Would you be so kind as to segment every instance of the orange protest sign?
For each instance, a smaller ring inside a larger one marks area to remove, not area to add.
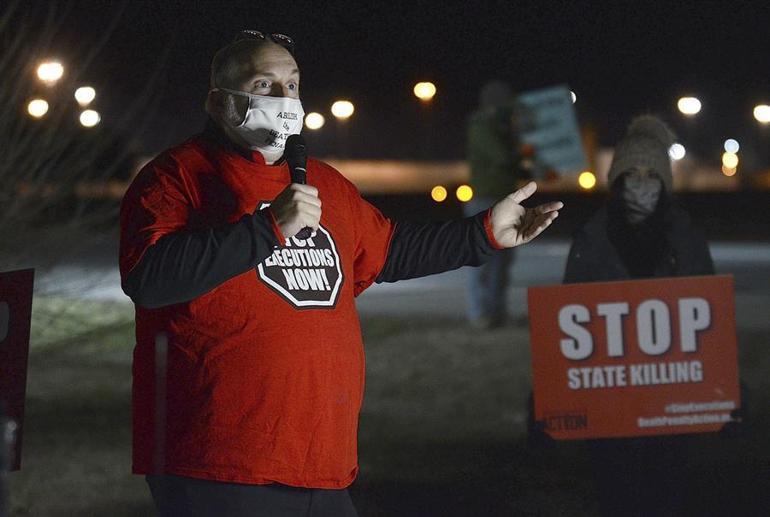
[[[535,419],[542,422],[546,432],[556,439],[577,439],[718,431],[730,418],[730,412],[740,406],[734,304],[732,276],[709,276],[563,285],[531,288],[528,293],[535,411]]]

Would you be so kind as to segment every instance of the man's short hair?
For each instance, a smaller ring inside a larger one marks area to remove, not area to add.
[[[252,57],[260,47],[266,44],[272,44],[272,40],[260,39],[242,39],[231,43],[217,51],[212,61],[211,68],[210,87],[237,88],[244,79],[251,69],[251,61]]]
[[[234,40],[226,46],[217,51],[212,61],[211,70],[210,87],[237,88],[247,76],[251,69],[251,58],[262,45],[269,44],[276,44],[286,49],[290,54],[294,55],[294,43],[291,37],[281,34],[264,34],[260,31],[244,30],[237,34]]]

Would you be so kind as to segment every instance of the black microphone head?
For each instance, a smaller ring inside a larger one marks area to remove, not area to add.
[[[299,134],[293,134],[295,135],[290,135],[286,141],[284,156],[290,167],[300,167],[304,168],[306,166],[307,154],[307,148],[305,140],[303,136]]]

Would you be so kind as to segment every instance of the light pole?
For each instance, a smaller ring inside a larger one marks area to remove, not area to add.
[[[414,95],[419,99],[421,106],[421,112],[423,139],[421,153],[423,159],[426,160],[432,156],[432,128],[433,130],[431,103],[437,91],[435,84],[431,82],[419,82],[414,85],[413,91]]]
[[[685,116],[686,119],[684,123],[684,140],[687,145],[692,145],[697,141],[696,128],[694,121],[696,115],[699,114],[702,108],[702,104],[699,98],[694,96],[683,96],[678,99],[677,103],[677,107],[680,113]]]
[[[342,99],[334,102],[331,107],[332,114],[336,119],[338,152],[341,158],[348,158],[348,127],[347,120],[353,115],[355,108],[352,102],[347,100]]]

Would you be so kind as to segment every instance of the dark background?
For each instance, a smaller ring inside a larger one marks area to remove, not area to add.
[[[467,115],[476,106],[479,88],[490,78],[505,78],[519,91],[566,83],[578,94],[577,110],[581,124],[594,126],[603,145],[615,143],[633,114],[650,110],[669,120],[691,149],[717,156],[724,138],[733,137],[765,158],[768,136],[751,117],[754,104],[770,101],[767,45],[770,10],[766,2],[577,2],[571,1],[491,2],[298,2],[153,1],[61,1],[54,9],[59,32],[48,54],[73,63],[92,44],[107,35],[107,42],[81,77],[98,89],[97,105],[107,125],[158,69],[164,78],[154,92],[154,121],[135,135],[146,152],[156,152],[183,139],[203,126],[209,64],[213,53],[244,27],[288,34],[296,40],[296,56],[302,72],[301,94],[306,112],[321,111],[327,118],[327,126],[309,138],[314,154],[322,156],[334,153],[334,130],[328,106],[341,96],[353,100],[357,109],[350,123],[350,156],[370,158],[419,158],[421,117],[430,116],[435,133],[431,156],[436,159],[461,159],[464,154],[464,126]],[[439,89],[428,114],[411,92],[418,80],[432,80]],[[704,108],[694,120],[686,121],[676,110],[676,99],[687,94],[698,95]],[[16,17],[36,26],[52,8],[50,2],[27,2]]]

